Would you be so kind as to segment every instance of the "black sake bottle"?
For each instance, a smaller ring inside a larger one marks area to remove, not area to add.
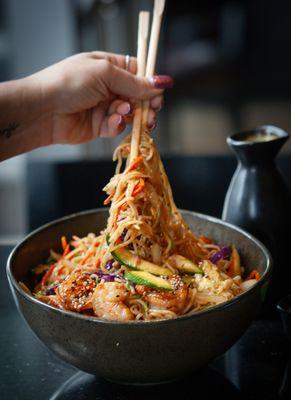
[[[254,130],[235,133],[227,138],[227,143],[234,152],[238,160],[238,165],[230,185],[225,199],[222,218],[227,221],[243,228],[252,234],[264,243],[273,256],[274,266],[273,273],[265,304],[265,310],[273,311],[277,300],[291,292],[291,197],[286,184],[275,162],[276,156],[289,136],[286,132],[277,127],[265,125],[254,129]]]

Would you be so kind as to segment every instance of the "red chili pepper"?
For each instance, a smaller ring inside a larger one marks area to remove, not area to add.
[[[99,259],[97,259],[96,264],[96,268],[99,268],[101,264],[101,260]]]

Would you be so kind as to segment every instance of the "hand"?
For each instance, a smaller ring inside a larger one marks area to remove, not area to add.
[[[99,52],[90,53],[83,53],[70,57],[27,78],[33,87],[38,87],[40,91],[43,113],[47,115],[47,132],[50,132],[51,138],[50,143],[68,143],[72,144],[85,142],[97,137],[112,137],[122,132],[128,123],[132,121],[135,99],[150,99],[150,109],[148,115],[148,126],[151,130],[155,125],[156,112],[161,109],[163,98],[163,90],[168,87],[172,87],[173,81],[169,76],[156,76],[150,79],[136,77],[136,58],[130,57],[129,72],[125,71],[125,56]]]

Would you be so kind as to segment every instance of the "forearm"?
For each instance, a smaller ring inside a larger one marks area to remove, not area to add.
[[[50,129],[48,121],[50,120],[49,116],[50,112],[43,99],[41,86],[30,77],[22,79],[3,83],[0,84],[0,161],[8,158],[34,149],[38,147],[49,145],[51,140]]]

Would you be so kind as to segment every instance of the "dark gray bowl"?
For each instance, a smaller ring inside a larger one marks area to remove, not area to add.
[[[182,212],[192,231],[214,238],[219,244],[235,244],[243,256],[243,262],[247,269],[257,268],[263,277],[253,288],[232,300],[205,311],[171,320],[135,322],[117,322],[101,320],[97,318],[84,316],[72,312],[60,310],[41,302],[25,292],[18,284],[19,280],[31,287],[29,270],[46,258],[50,248],[58,248],[61,235],[69,237],[73,234],[84,235],[90,232],[98,232],[105,227],[107,215],[107,210],[99,209],[72,215],[55,221],[40,228],[29,235],[13,250],[8,260],[7,271],[9,282],[18,308],[31,328],[41,341],[54,353],[62,359],[84,371],[101,376],[109,380],[134,384],[156,383],[174,380],[203,366],[224,352],[235,343],[248,327],[258,311],[270,276],[271,268],[271,258],[265,247],[252,236],[238,228],[215,218],[186,211]]]

